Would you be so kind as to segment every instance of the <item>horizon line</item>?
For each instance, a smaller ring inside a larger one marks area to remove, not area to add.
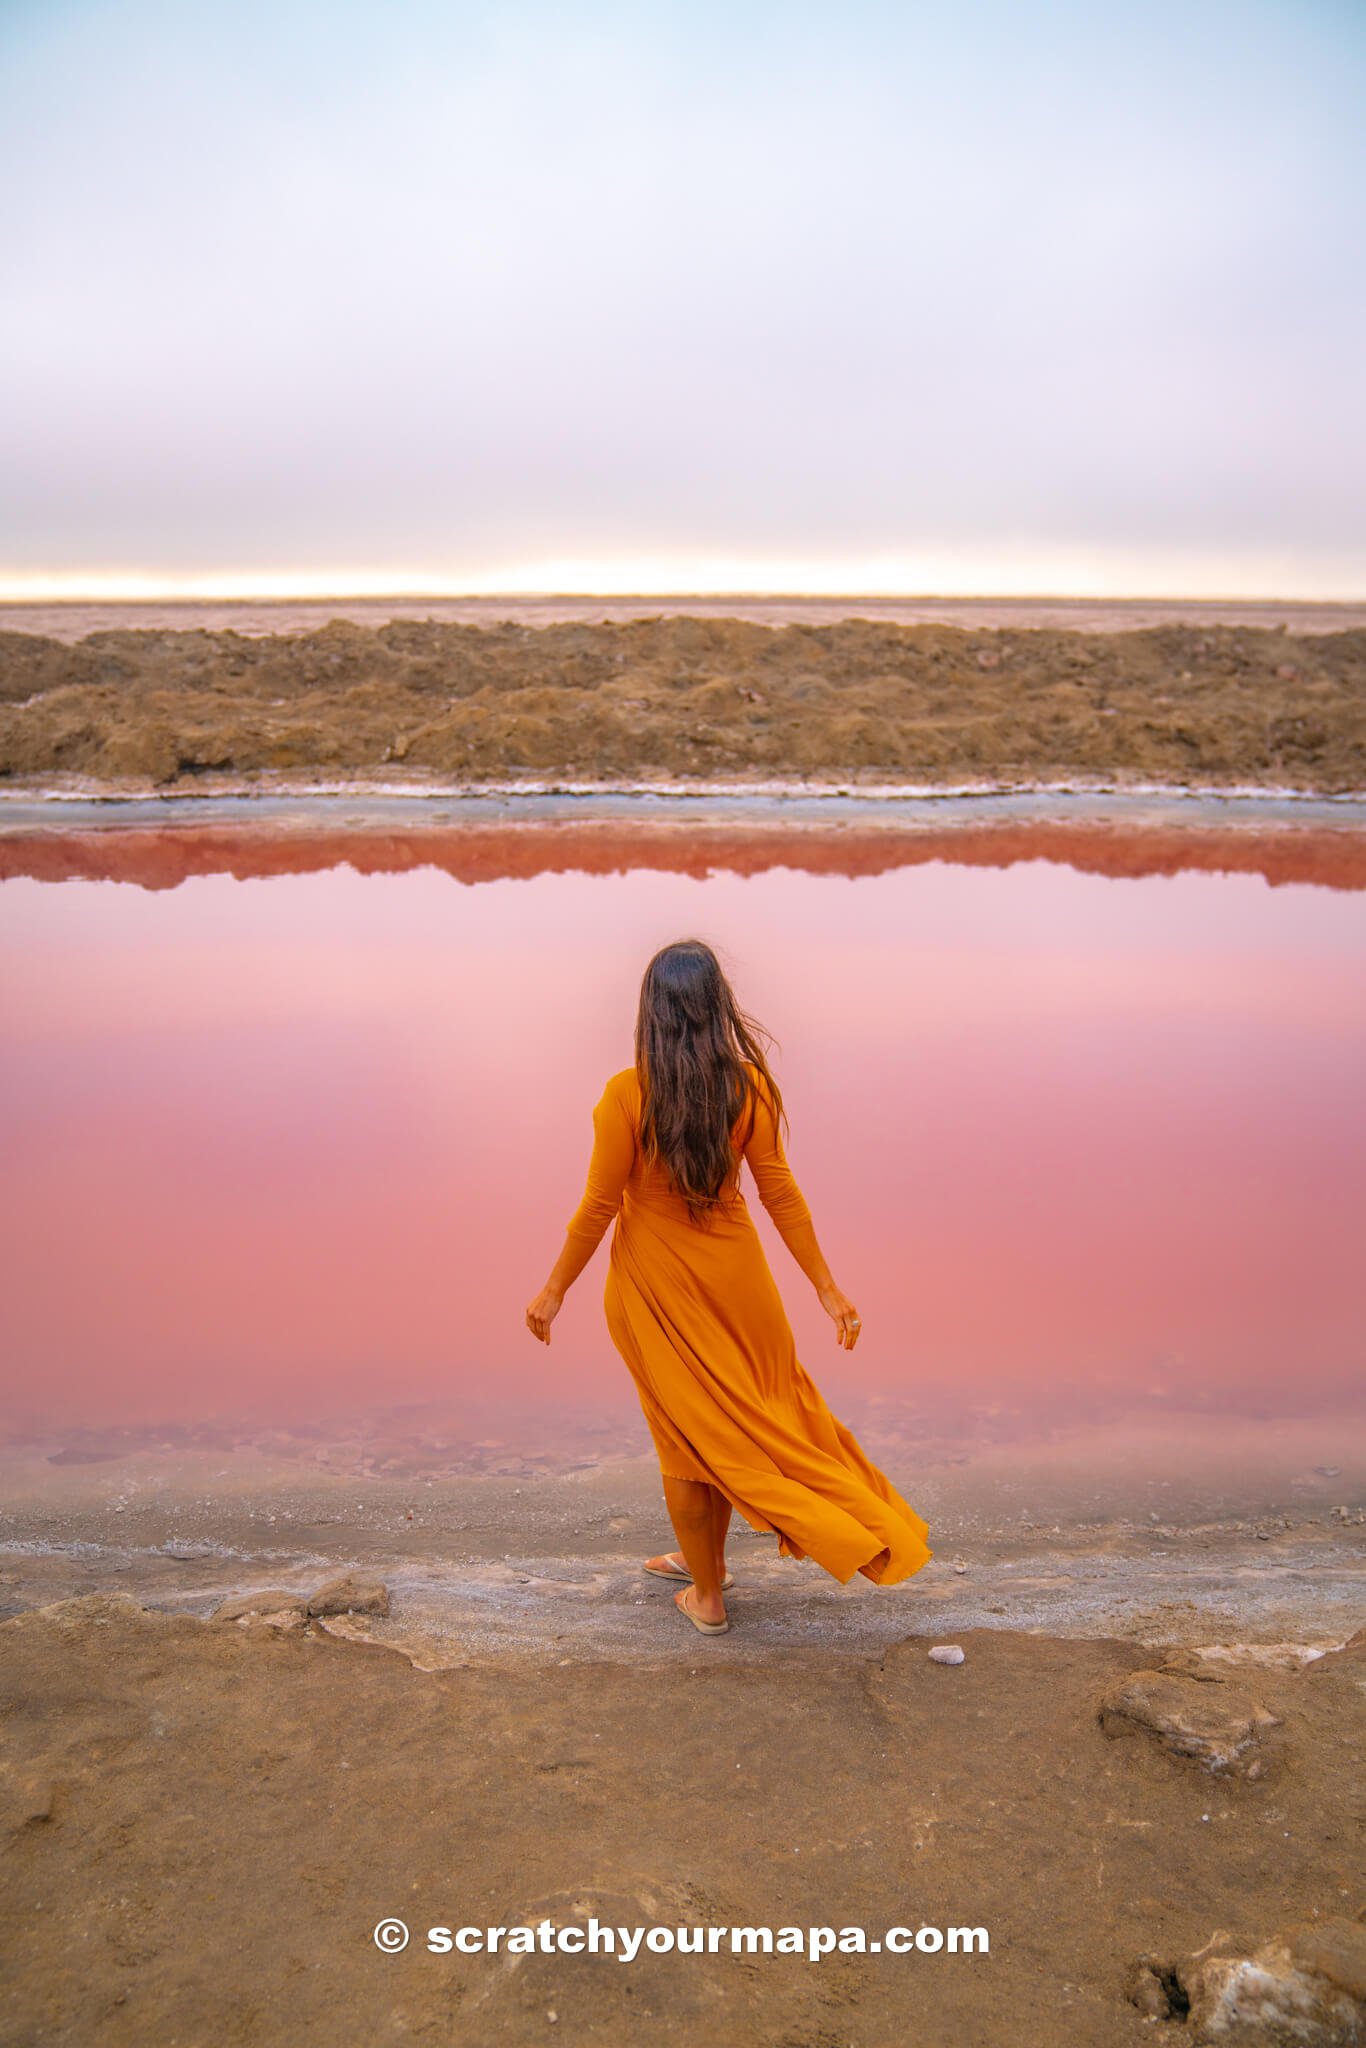
[[[1029,604],[1122,605],[1167,604],[1268,606],[1357,606],[1366,604],[1366,590],[1354,595],[1289,595],[1172,591],[1109,593],[1066,591],[984,591],[972,592],[836,590],[818,591],[746,586],[708,589],[562,590],[544,586],[494,591],[411,588],[344,591],[312,588],[221,591],[176,587],[135,592],[69,591],[0,594],[0,607],[87,605],[332,603],[440,602],[491,605],[510,603],[759,602],[818,605],[847,602],[886,604]]]

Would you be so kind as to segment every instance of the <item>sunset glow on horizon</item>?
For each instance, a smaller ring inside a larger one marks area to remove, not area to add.
[[[1286,557],[1266,562],[1167,559],[1155,565],[1133,558],[1081,554],[1054,558],[977,560],[945,556],[829,563],[773,558],[655,557],[545,560],[462,574],[433,567],[387,569],[301,568],[0,572],[0,604],[341,599],[464,599],[538,597],[681,599],[777,597],[814,600],[931,601],[935,599],[1366,603],[1366,563],[1345,561],[1328,571]]]

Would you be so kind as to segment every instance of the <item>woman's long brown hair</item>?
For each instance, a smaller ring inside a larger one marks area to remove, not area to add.
[[[642,1147],[645,1159],[662,1163],[675,1190],[682,1195],[695,1222],[715,1208],[722,1187],[734,1167],[731,1133],[748,1104],[749,1116],[741,1144],[752,1134],[755,1109],[754,1090],[743,1061],[751,1060],[770,1096],[776,1120],[786,1121],[782,1098],[760,1042],[774,1043],[769,1033],[741,1009],[712,948],[698,939],[685,939],[663,947],[649,962],[642,981],[635,1036],[635,1056],[642,1094]]]

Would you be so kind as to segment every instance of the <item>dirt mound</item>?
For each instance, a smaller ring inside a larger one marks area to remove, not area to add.
[[[854,619],[774,627],[723,617],[676,616],[601,623],[469,625],[400,618],[374,628],[338,618],[307,634],[249,635],[232,630],[110,629],[74,642],[0,631],[0,783],[57,785],[69,777],[125,789],[215,788],[286,776],[293,782],[374,778],[415,786],[514,779],[776,781],[940,784],[1031,781],[1064,777],[1219,787],[1251,784],[1338,793],[1366,788],[1366,629],[1300,635],[1246,626],[1159,625],[1135,631],[981,630]]]

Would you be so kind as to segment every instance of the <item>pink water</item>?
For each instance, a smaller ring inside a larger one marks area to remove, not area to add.
[[[629,1409],[631,1392],[602,1320],[606,1244],[568,1299],[546,1350],[522,1324],[582,1190],[594,1103],[608,1074],[629,1063],[638,977],[651,951],[671,938],[700,934],[719,948],[745,1005],[773,1030],[792,1125],[789,1154],[837,1278],[861,1308],[863,1340],[847,1355],[749,1192],[807,1364],[838,1405],[888,1401],[962,1428],[993,1415],[1020,1431],[1131,1409],[1277,1417],[1359,1410],[1366,1313],[1366,893],[1199,870],[1117,879],[1040,857],[995,869],[937,858],[853,878],[780,865],[756,873],[548,872],[466,885],[437,867],[364,874],[347,865],[247,880],[212,872],[157,890],[114,879],[0,882],[0,1057],[5,1163],[0,1199],[2,1399],[11,1428],[181,1421],[225,1415],[284,1421],[406,1402],[449,1401],[486,1427],[552,1411],[585,1419]]]

